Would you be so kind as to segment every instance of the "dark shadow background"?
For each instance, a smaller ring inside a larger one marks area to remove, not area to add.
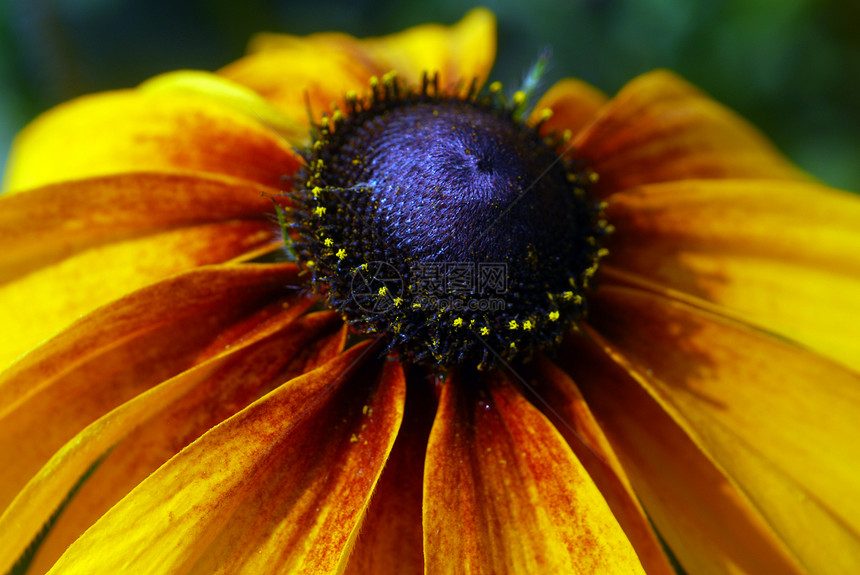
[[[578,76],[612,94],[633,76],[659,66],[673,69],[760,126],[792,160],[832,186],[860,190],[860,2],[850,0],[489,0],[483,3],[495,11],[499,22],[499,57],[493,77],[513,87],[542,49],[551,46],[554,55],[547,85],[564,76]],[[392,0],[11,0],[0,0],[0,162],[4,163],[11,137],[33,116],[59,102],[87,92],[132,86],[153,75],[176,68],[216,69],[241,55],[251,34],[263,30],[301,34],[326,30],[342,30],[359,36],[384,34],[427,21],[453,23],[477,3],[466,0],[433,0],[429,2],[396,2]]]

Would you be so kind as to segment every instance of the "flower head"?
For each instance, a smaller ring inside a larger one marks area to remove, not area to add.
[[[842,573],[860,567],[858,462],[860,338],[852,337],[860,290],[860,202],[799,172],[747,123],[667,71],[637,77],[611,100],[578,80],[563,80],[543,95],[528,115],[528,95],[503,96],[497,83],[483,89],[494,55],[494,20],[478,9],[452,28],[428,25],[383,38],[361,40],[339,34],[259,37],[250,55],[214,74],[184,71],[155,78],[139,88],[81,98],[44,114],[19,135],[0,199],[0,305],[7,328],[0,338],[0,440],[0,571],[24,561],[33,573],[251,573],[672,572],[670,553],[690,573]]]

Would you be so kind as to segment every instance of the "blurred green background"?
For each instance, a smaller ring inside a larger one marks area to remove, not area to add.
[[[838,187],[860,191],[860,1],[851,0],[489,0],[482,3],[495,11],[499,22],[499,57],[493,77],[514,87],[543,48],[550,47],[554,54],[546,85],[563,76],[578,76],[612,94],[634,75],[660,66],[673,69],[757,124],[789,157],[823,181]],[[263,30],[300,34],[335,29],[361,36],[382,34],[427,21],[452,23],[478,3],[461,0],[433,0],[429,2],[399,2],[378,0],[65,0],[0,0],[0,162],[4,163],[13,134],[38,113],[62,101],[84,93],[134,85],[155,74],[175,68],[215,69],[240,56],[251,34]]]

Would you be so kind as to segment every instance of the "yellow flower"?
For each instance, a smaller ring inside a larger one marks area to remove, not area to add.
[[[672,572],[657,533],[688,573],[851,573],[860,569],[860,201],[821,185],[788,164],[750,125],[667,71],[636,78],[612,99],[576,80],[563,80],[544,94],[528,122],[544,135],[556,134],[571,162],[589,168],[582,183],[588,196],[605,203],[603,228],[615,230],[598,251],[601,266],[588,265],[581,275],[596,280],[582,293],[567,292],[586,314],[557,349],[480,372],[464,364],[438,371],[405,355],[385,357],[385,334],[347,347],[348,329],[335,311],[312,311],[323,300],[306,288],[313,270],[261,258],[281,244],[271,197],[288,207],[299,175],[329,168],[308,164],[294,150],[313,149],[307,103],[318,121],[330,106],[391,84],[393,70],[403,85],[420,86],[426,75],[438,71],[438,86],[449,93],[485,82],[495,53],[493,16],[481,9],[449,28],[431,25],[365,41],[340,34],[258,37],[249,55],[213,75],[183,71],[154,79],[139,88],[85,97],[48,111],[19,135],[0,199],[0,572],[6,573],[34,539],[39,542],[30,573],[481,573]],[[540,333],[543,319],[530,320],[529,329],[504,330],[461,320],[454,333],[509,338]],[[539,309],[547,325],[571,324],[556,309]]]

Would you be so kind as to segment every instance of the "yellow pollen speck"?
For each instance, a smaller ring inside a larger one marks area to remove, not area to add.
[[[360,161],[362,160],[358,158],[351,160],[352,165],[359,165],[363,162]]]
[[[509,329],[513,330],[518,329],[519,325],[518,324],[515,320],[510,320],[508,325]]]
[[[314,187],[311,191],[314,198],[317,198],[320,193],[322,192],[322,188],[318,187]]]
[[[559,315],[560,315],[558,311],[553,311],[548,314],[549,321],[556,321],[559,319]]]
[[[346,257],[347,253],[344,248],[340,248],[336,253],[337,259],[342,260]]]
[[[550,119],[553,115],[553,110],[549,109],[550,108],[546,108],[541,111],[541,119],[542,121],[546,121]]]
[[[568,301],[572,300],[574,297],[574,295],[572,291],[564,291],[562,295],[565,300]]]
[[[375,88],[376,87],[379,85],[379,80],[377,76],[372,76],[370,79],[370,83],[371,87]]]
[[[502,83],[498,81],[495,81],[490,84],[489,89],[490,92],[495,94],[501,91],[503,86],[502,87]]]
[[[461,317],[460,319],[459,317],[455,319],[454,318],[453,325],[456,327],[460,327],[463,325],[463,321]]]
[[[340,122],[343,118],[343,114],[338,110],[339,111],[335,111],[332,117],[333,121],[336,122]]]
[[[417,302],[415,302],[412,304],[412,308],[414,309],[418,309],[421,308],[421,304]]]
[[[482,327],[480,330],[480,334],[486,336],[487,334],[488,336],[490,332],[489,328],[486,327]]]
[[[323,216],[326,212],[326,208],[322,206],[318,206],[314,208],[313,213],[318,216]]]
[[[521,106],[526,103],[527,99],[525,92],[521,91],[517,91],[513,96],[513,101],[517,106]]]
[[[330,238],[326,238],[323,243],[327,247],[331,247],[334,243],[334,241]]]
[[[526,330],[532,330],[534,325],[532,321],[526,319],[523,323],[523,329]]]
[[[396,298],[394,298],[393,302],[395,306],[399,306],[398,307],[403,303],[403,299],[398,297]]]
[[[384,286],[380,288],[377,295],[384,296],[388,293],[387,287]]]
[[[355,443],[359,441],[359,440],[356,434],[351,434],[350,438],[350,442],[353,443]]]

